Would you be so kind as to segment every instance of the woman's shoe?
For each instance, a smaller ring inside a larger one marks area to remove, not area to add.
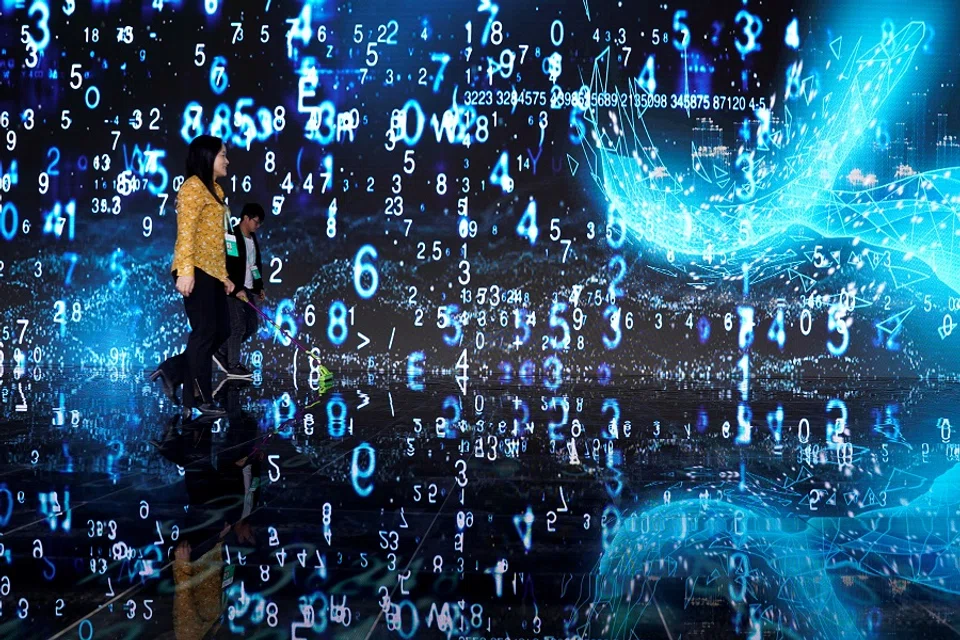
[[[157,369],[150,375],[149,379],[152,383],[158,379],[161,381],[164,394],[174,403],[178,403],[179,401],[176,395],[176,392],[171,382],[162,369]]]
[[[227,411],[211,403],[203,403],[196,407],[197,411],[199,411],[202,416],[207,417],[223,417],[227,415]]]

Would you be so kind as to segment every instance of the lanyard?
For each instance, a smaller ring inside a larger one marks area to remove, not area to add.
[[[224,206],[223,216],[224,226],[225,233],[229,233],[231,230],[229,213],[230,213],[229,207]]]

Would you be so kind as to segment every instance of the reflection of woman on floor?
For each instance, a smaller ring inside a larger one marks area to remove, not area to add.
[[[214,635],[221,624],[226,602],[225,592],[232,582],[235,565],[224,563],[225,543],[235,549],[255,546],[256,541],[249,520],[259,493],[264,440],[257,437],[256,421],[239,411],[232,412],[224,445],[217,455],[217,469],[212,464],[212,437],[210,419],[186,423],[181,430],[175,422],[169,425],[161,441],[152,441],[162,456],[184,468],[184,481],[188,496],[187,521],[181,527],[180,542],[175,551],[174,570],[174,630],[177,640],[197,640]],[[226,404],[231,407],[238,404],[228,398]]]

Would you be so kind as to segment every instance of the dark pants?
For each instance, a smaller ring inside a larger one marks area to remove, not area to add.
[[[212,356],[226,340],[230,331],[226,295],[223,283],[200,269],[194,268],[195,285],[191,295],[183,299],[191,330],[185,352],[166,360],[160,367],[174,386],[184,385],[183,396],[183,408],[190,409],[202,402],[212,402]],[[199,403],[195,399],[195,393],[199,398]]]
[[[227,297],[227,303],[230,320],[230,336],[217,352],[220,361],[225,363],[228,369],[240,365],[241,348],[242,344],[256,333],[258,326],[258,313],[246,303],[233,297]],[[249,291],[247,295],[251,303],[256,305],[258,297]]]

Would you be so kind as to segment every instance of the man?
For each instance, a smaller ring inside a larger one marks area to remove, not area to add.
[[[243,208],[239,224],[233,230],[234,236],[238,228],[243,241],[237,243],[237,256],[227,255],[227,271],[230,279],[238,285],[236,291],[227,298],[230,318],[230,336],[213,358],[216,365],[231,378],[252,378],[252,373],[240,363],[240,353],[242,344],[255,333],[258,327],[258,314],[251,304],[258,305],[266,298],[263,287],[261,253],[256,235],[265,218],[265,212],[259,204],[247,203]]]

